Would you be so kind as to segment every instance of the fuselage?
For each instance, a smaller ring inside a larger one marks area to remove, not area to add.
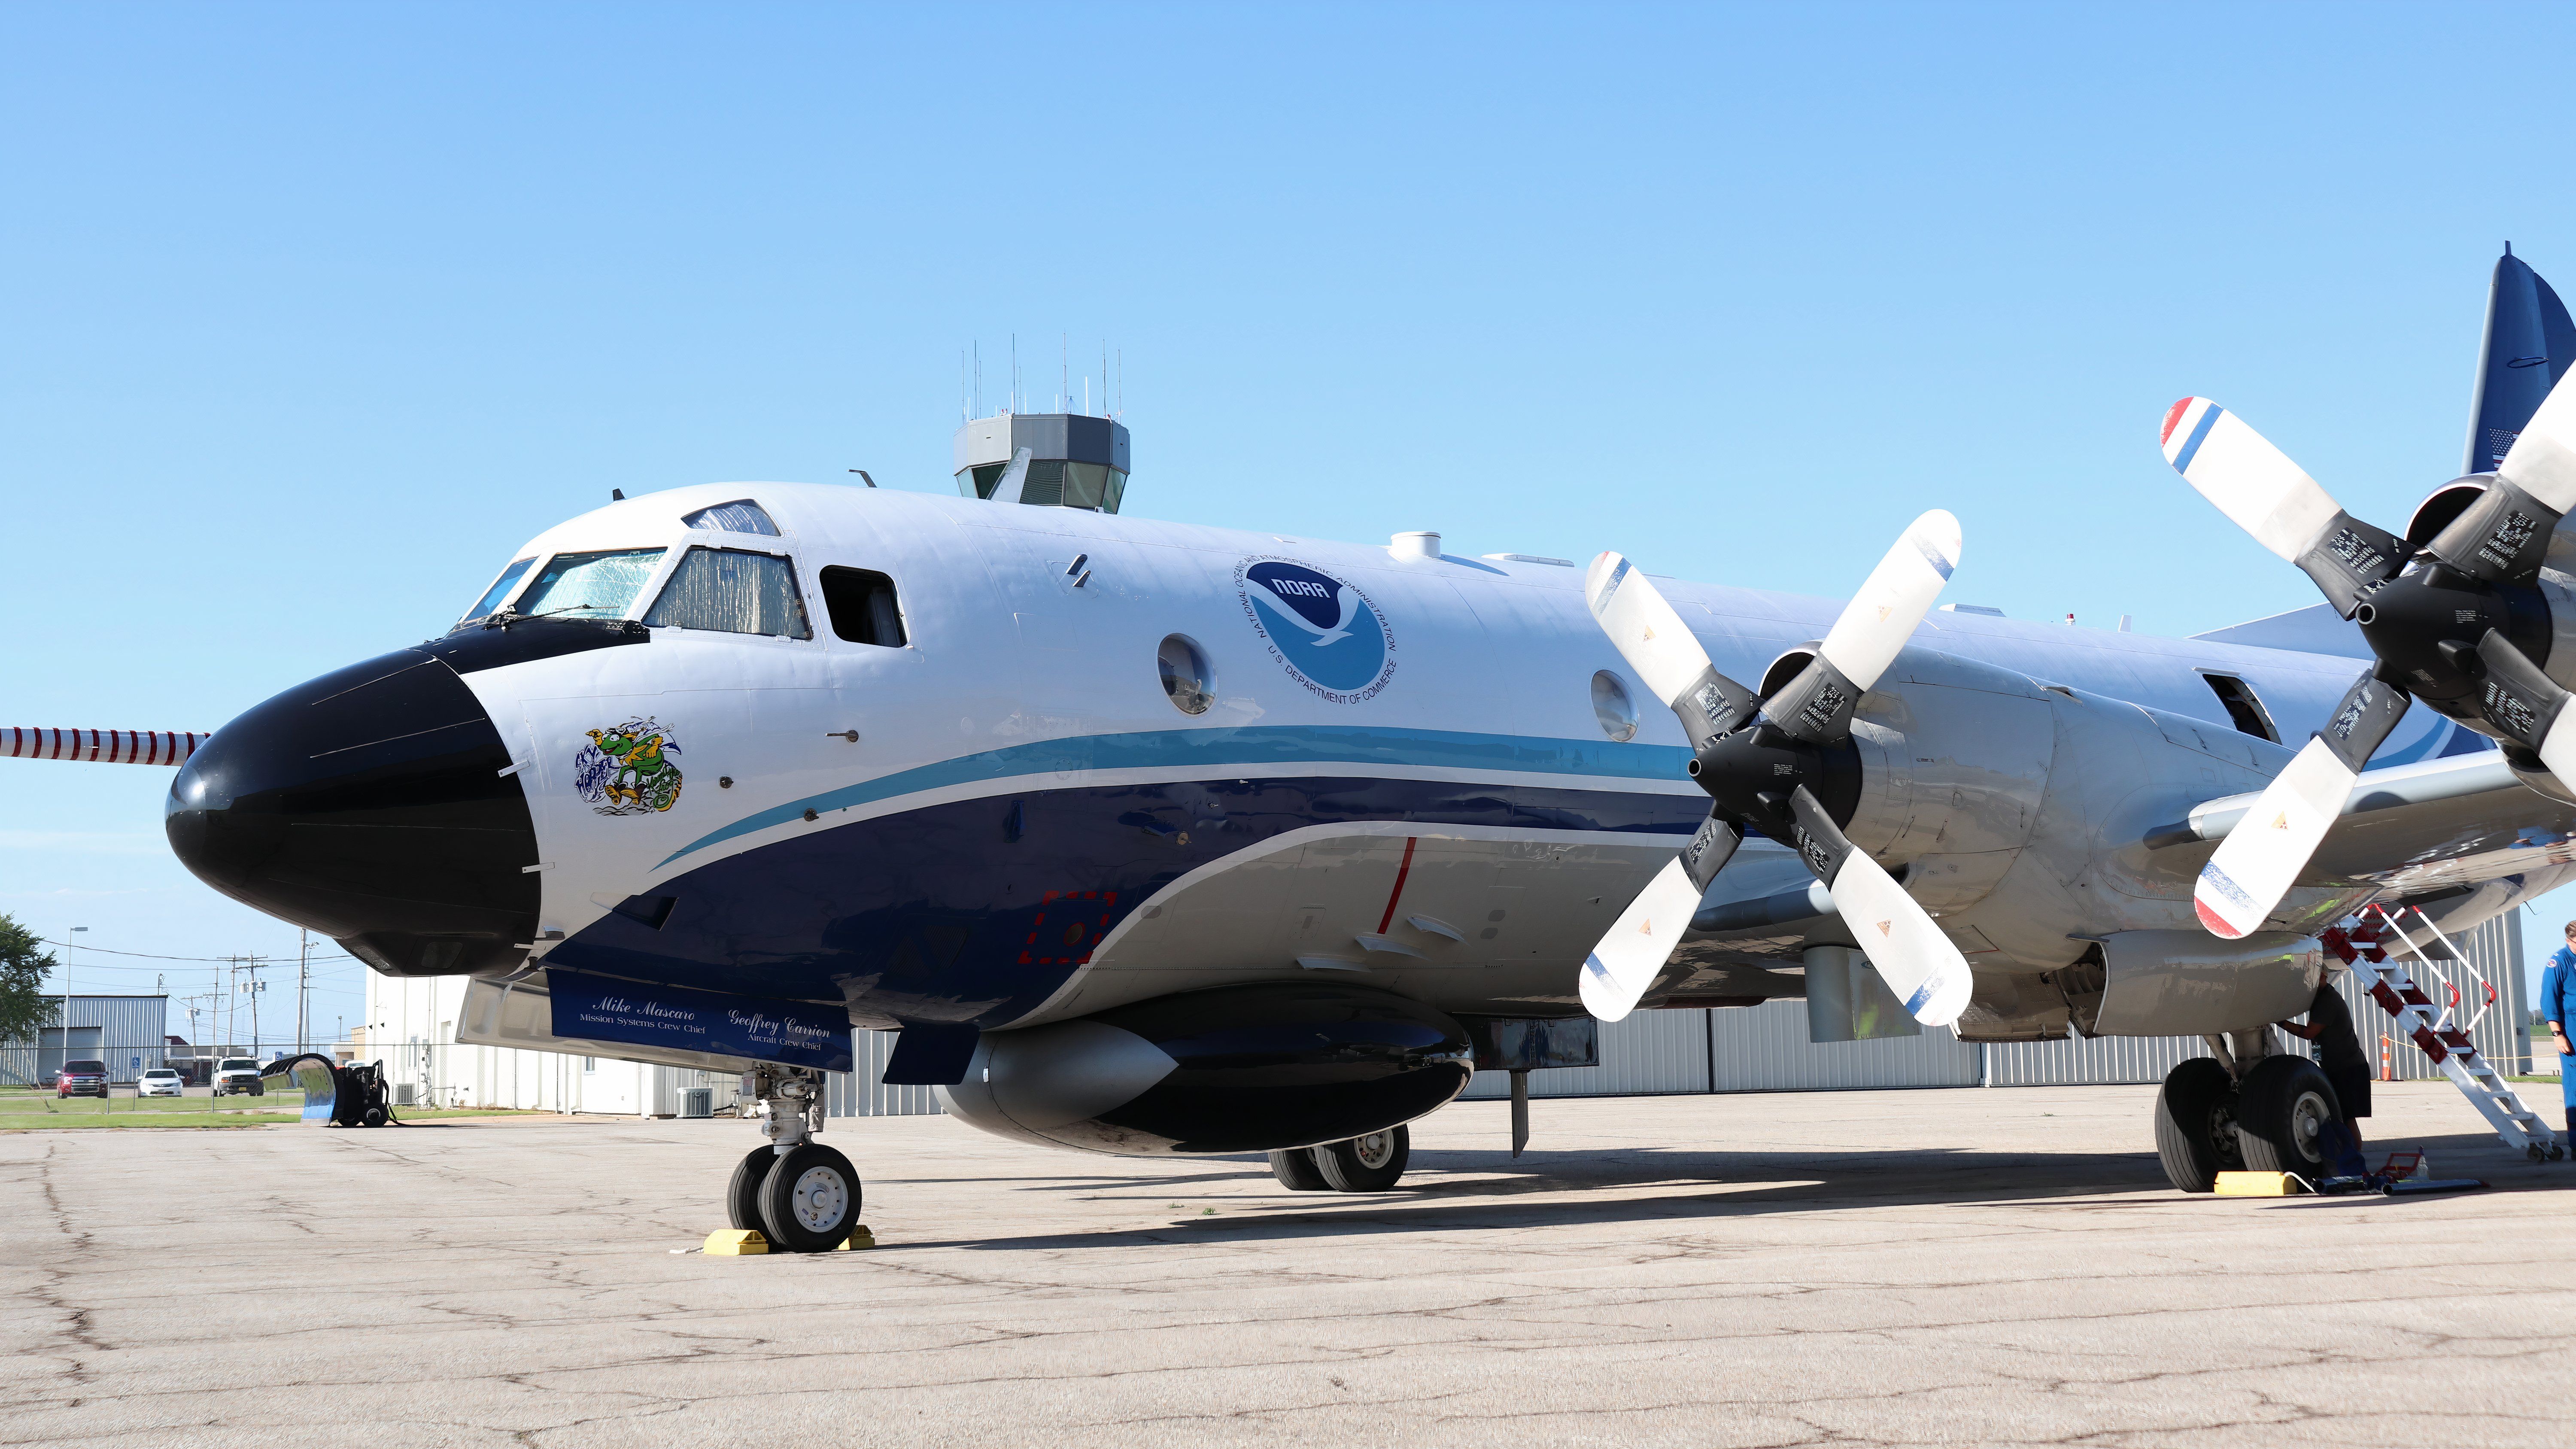
[[[857,1024],[1029,1025],[1190,987],[1348,970],[1453,1012],[1566,1013],[1585,948],[1706,813],[1675,718],[1633,676],[1585,610],[1580,567],[1519,559],[1407,556],[1382,548],[913,493],[793,484],[721,484],[628,499],[551,528],[512,555],[517,574],[441,656],[489,721],[534,831],[527,941],[534,965],[749,995],[845,1004]],[[1917,632],[1915,647],[2206,725],[2234,772],[2209,773],[2202,799],[2268,776],[2287,753],[2239,733],[2210,676],[2241,680],[2280,739],[2304,740],[2363,666],[2353,659],[1942,612]],[[1659,579],[1721,671],[1748,682],[1829,626],[1837,601]],[[566,556],[628,554],[623,598],[606,600],[628,624],[570,624],[509,614]],[[2423,710],[2380,753],[2394,764],[2477,743]],[[757,502],[776,534],[687,526],[682,519],[739,499]],[[787,561],[718,570],[692,550]],[[742,599],[790,577],[794,608]],[[1206,678],[1169,685],[1173,658]],[[197,798],[182,775],[173,821]]]

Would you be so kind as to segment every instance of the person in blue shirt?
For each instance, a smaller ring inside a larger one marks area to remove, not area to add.
[[[2538,1001],[2539,1012],[2550,1030],[2551,1048],[2558,1056],[2570,1143],[2576,1146],[2576,1059],[2576,1044],[2571,1044],[2569,1025],[2576,1017],[2576,920],[2566,924],[2567,944],[2554,953],[2544,971]]]

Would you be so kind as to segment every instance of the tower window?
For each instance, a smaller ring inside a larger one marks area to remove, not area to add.
[[[2235,729],[2242,733],[2276,743],[2281,742],[2267,711],[2247,683],[2239,677],[2213,673],[2203,673],[2204,678],[2224,707]]]

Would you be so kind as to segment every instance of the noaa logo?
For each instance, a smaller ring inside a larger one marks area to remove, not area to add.
[[[1323,698],[1336,703],[1356,703],[1373,697],[1384,688],[1395,667],[1393,636],[1379,612],[1357,587],[1299,563],[1262,557],[1238,565],[1234,578],[1247,616],[1273,656],[1298,681]]]

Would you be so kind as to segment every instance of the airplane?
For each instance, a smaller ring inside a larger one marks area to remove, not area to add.
[[[1140,1156],[1263,1153],[1288,1190],[1385,1191],[1406,1171],[1410,1122],[1458,1097],[1473,1072],[1582,1062],[1595,1022],[1645,1010],[1831,998],[1854,1022],[1883,1006],[1976,1042],[2195,1034],[2209,1043],[2158,1095],[2155,1136],[2175,1187],[2204,1192],[2231,1165],[2315,1172],[2334,1088],[2272,1029],[2308,1009],[2332,967],[2319,935],[2365,902],[2410,903],[2457,931],[2576,877],[2576,800],[2551,766],[2554,712],[2576,675],[2576,567],[2557,528],[2576,432],[2563,307],[2510,253],[2498,265],[2470,473],[2439,488],[2402,534],[2363,533],[2233,415],[2189,399],[2166,416],[2167,455],[2190,483],[2328,586],[2328,603],[2190,640],[2082,629],[1933,606],[1966,541],[1946,512],[1913,520],[1848,603],[1649,576],[1623,557],[1449,556],[1424,534],[1375,547],[1028,504],[1025,449],[996,498],[792,483],[711,483],[611,501],[521,545],[449,632],[292,686],[206,736],[0,730],[0,753],[175,763],[165,826],[179,860],[223,894],[331,937],[385,975],[470,977],[456,1040],[742,1072],[764,1125],[724,1191],[728,1220],[791,1252],[838,1248],[858,1219],[863,1184],[821,1132],[823,1072],[851,1070],[853,1027],[898,1031],[884,1081],[932,1085],[950,1116],[1031,1145]],[[2412,590],[2460,612],[2364,608]],[[2455,566],[2465,535],[2505,562]]]

